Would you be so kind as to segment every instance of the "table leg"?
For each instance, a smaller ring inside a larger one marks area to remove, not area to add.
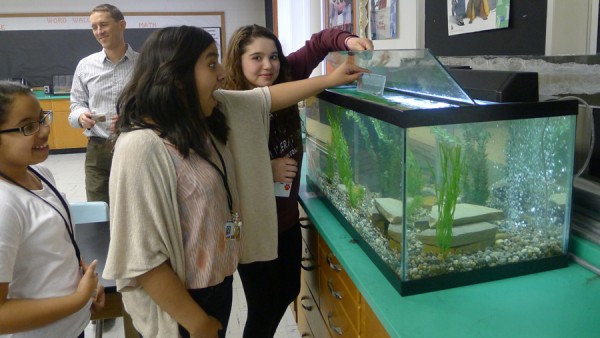
[[[127,312],[123,305],[122,310],[123,319],[124,333],[126,338],[140,338],[139,334],[133,325],[132,320],[130,316]]]

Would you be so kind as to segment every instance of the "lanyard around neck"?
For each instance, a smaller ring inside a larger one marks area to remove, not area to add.
[[[231,192],[228,184],[227,171],[226,166],[224,160],[222,156],[211,137],[210,139],[211,143],[219,158],[221,164],[223,168],[223,171],[219,170],[221,169],[207,157],[205,160],[218,172],[221,177],[224,186],[227,194],[228,205],[230,213],[233,213],[233,201]]]
[[[25,190],[38,198],[57,212],[63,221],[72,244],[74,248],[77,259],[78,267],[81,261],[81,256],[79,248],[75,240],[73,226],[71,220],[71,216],[68,205],[62,196],[58,191],[46,178],[31,167],[28,166],[28,170],[32,172],[42,181],[50,188],[57,197],[65,209],[69,220],[68,222],[60,211],[52,204],[46,200],[29,189],[20,184],[2,172],[0,170],[0,176],[4,178],[15,185]]]

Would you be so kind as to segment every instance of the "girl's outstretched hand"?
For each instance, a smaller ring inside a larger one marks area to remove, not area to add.
[[[349,57],[347,60],[338,67],[331,73],[326,76],[329,82],[329,87],[333,87],[346,84],[351,83],[359,79],[363,73],[371,73],[368,69],[360,67],[354,64],[353,57]]]

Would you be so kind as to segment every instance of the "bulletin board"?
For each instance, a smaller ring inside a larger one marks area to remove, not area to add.
[[[78,63],[85,56],[101,51],[101,47],[92,34],[88,13],[43,13],[36,14],[29,13],[25,14],[0,14],[0,79],[15,78],[25,78],[33,86],[41,86],[51,83],[52,74],[73,74]],[[166,13],[124,13],[126,23],[125,40],[134,50],[139,51],[143,43],[153,30],[165,27],[184,25],[202,27],[215,38],[220,54],[225,48],[225,31],[224,12],[168,12]]]
[[[425,47],[430,49],[436,56],[461,56],[484,55],[545,55],[546,31],[547,0],[510,1],[510,20],[509,27],[504,29],[484,31],[474,33],[448,36],[448,18],[447,1],[435,0],[425,0]]]

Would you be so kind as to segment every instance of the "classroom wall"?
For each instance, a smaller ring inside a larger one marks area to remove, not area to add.
[[[88,13],[96,4],[109,3],[119,7],[124,13],[129,12],[206,12],[221,11],[225,12],[225,31],[226,41],[228,41],[232,32],[239,26],[256,23],[265,26],[265,9],[263,0],[144,0],[120,0],[116,1],[106,0],[17,0],[13,1],[1,0],[0,14],[17,13]]]
[[[546,35],[546,46],[545,55],[584,54],[595,54],[597,50],[598,22],[599,0],[551,0],[547,1],[548,9]]]

